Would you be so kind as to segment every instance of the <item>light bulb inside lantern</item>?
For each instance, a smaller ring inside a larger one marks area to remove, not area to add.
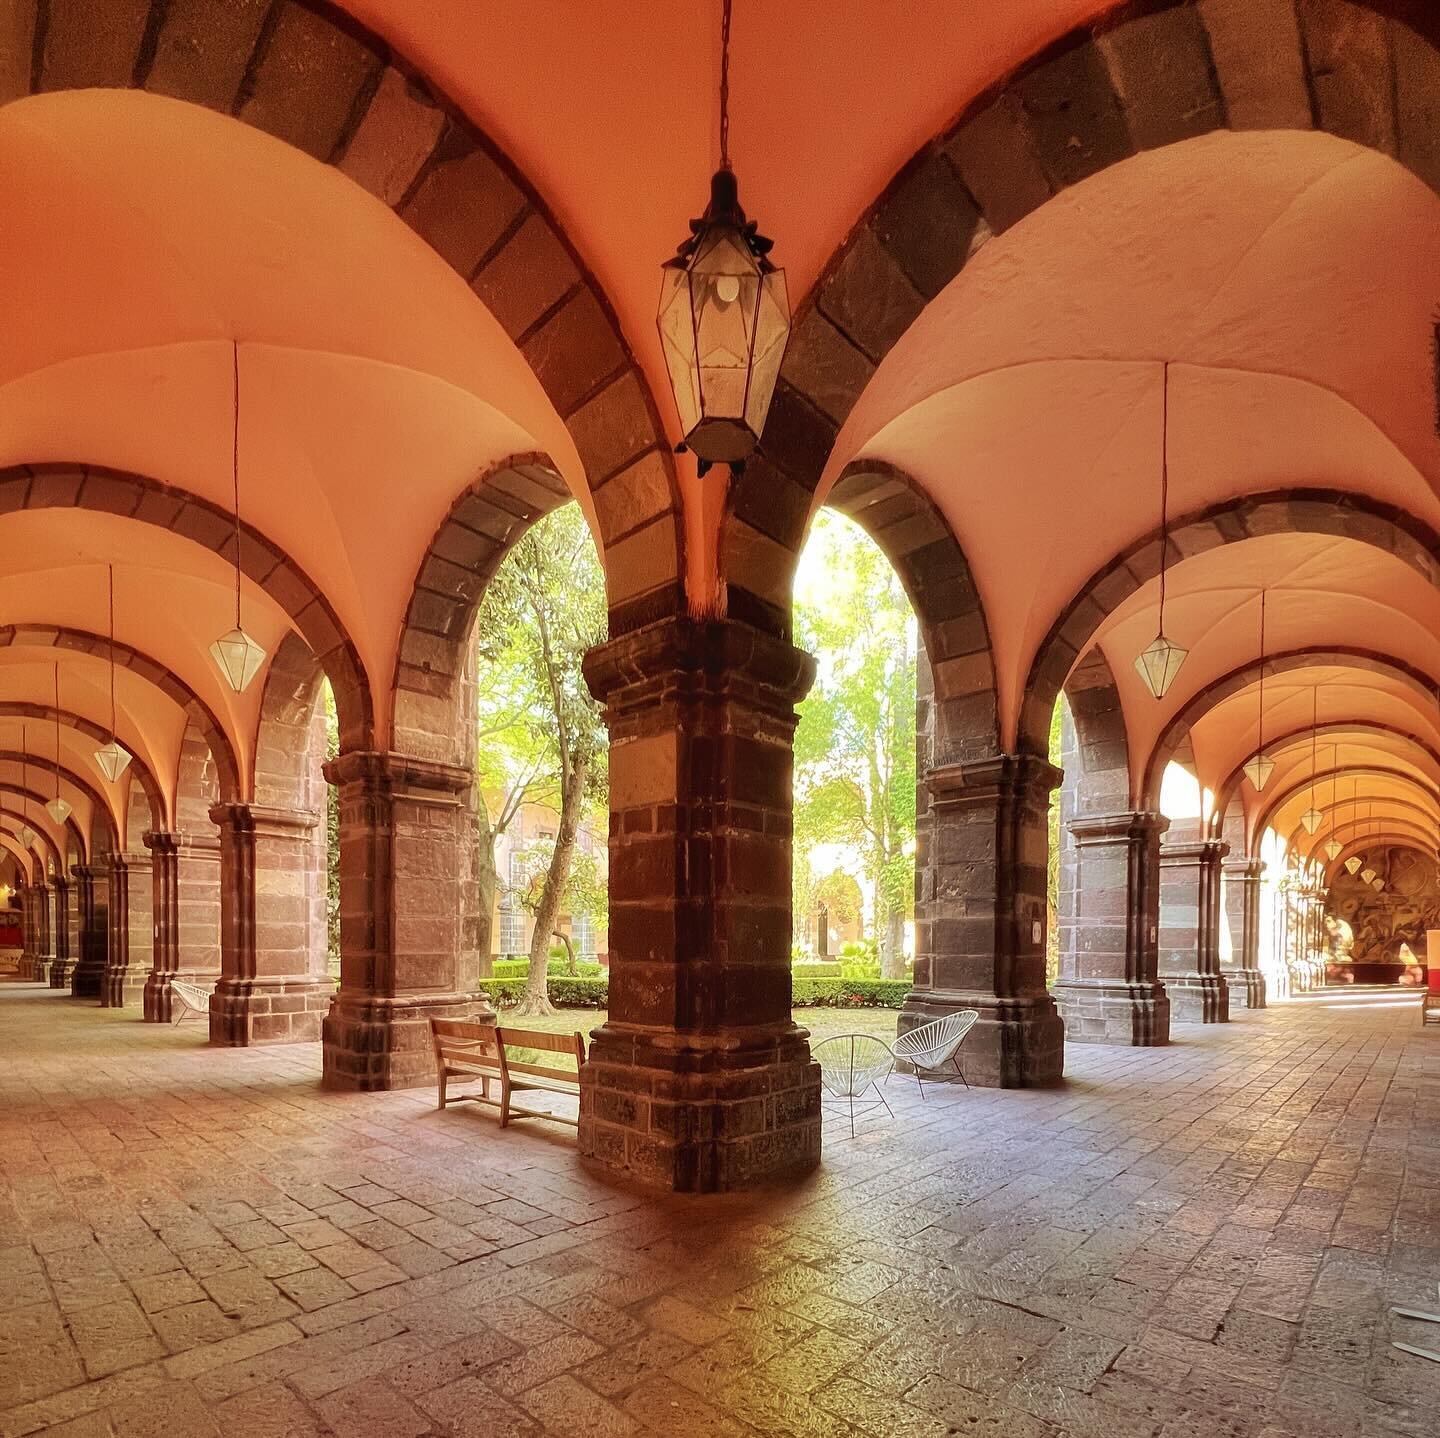
[[[717,277],[715,289],[718,300],[725,304],[733,303],[740,295],[740,280],[737,275],[723,273]]]

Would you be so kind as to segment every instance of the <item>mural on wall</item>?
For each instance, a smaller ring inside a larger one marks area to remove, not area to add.
[[[1434,860],[1410,848],[1389,847],[1366,852],[1362,871],[1353,876],[1341,871],[1331,884],[1329,909],[1338,941],[1336,958],[1356,964],[1421,965],[1425,964],[1427,929],[1440,928],[1440,877]],[[1378,891],[1361,876],[1368,868],[1383,882]]]

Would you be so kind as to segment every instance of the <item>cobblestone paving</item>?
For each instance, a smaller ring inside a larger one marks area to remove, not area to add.
[[[1071,1049],[1067,1085],[1046,1092],[936,1091],[923,1105],[907,1079],[888,1085],[895,1118],[829,1119],[824,1170],[792,1193],[685,1201],[630,1195],[578,1167],[569,1130],[537,1125],[500,1132],[490,1112],[464,1106],[437,1114],[429,1094],[332,1095],[318,1089],[318,1047],[209,1050],[200,1027],[160,1028],[29,985],[3,984],[0,1004],[0,1434],[191,1435],[485,1435],[794,1435],[798,1438],[1102,1435],[1106,1438],[1317,1438],[1438,1432],[1440,1368],[1389,1348],[1392,1336],[1436,1347],[1440,1332],[1387,1315],[1391,1302],[1440,1308],[1440,1033],[1421,1034],[1414,1007],[1358,996],[1240,1013],[1228,1027],[1181,1028],[1169,1050]]]

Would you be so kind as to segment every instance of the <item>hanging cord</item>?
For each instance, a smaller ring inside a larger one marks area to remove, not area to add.
[[[1264,695],[1266,591],[1262,588],[1260,598],[1260,657],[1258,726],[1259,734],[1259,756],[1264,758]]]
[[[732,0],[723,0],[722,9],[720,100],[720,134],[721,170],[730,171],[729,142],[729,66]]]
[[[55,705],[55,731],[56,753],[55,786],[55,796],[58,802],[61,796],[60,791],[60,747],[61,743],[59,673],[58,661],[55,667],[54,687]]]
[[[1316,782],[1318,766],[1318,684],[1312,689],[1312,760],[1311,809],[1315,808]]]
[[[1159,583],[1159,619],[1158,628],[1160,635],[1164,633],[1164,611],[1166,592],[1166,570],[1168,551],[1168,382],[1169,362],[1165,361],[1163,368],[1162,391],[1162,473],[1161,496],[1161,549]]]
[[[116,741],[115,669],[115,640],[113,564],[108,567],[109,583],[109,634],[110,682],[111,726],[110,740],[112,744]]]
[[[241,628],[241,564],[240,551],[241,535],[239,515],[239,434],[240,412],[240,382],[238,352],[238,341],[232,340],[233,400],[232,429],[232,472],[234,505],[236,629]]]

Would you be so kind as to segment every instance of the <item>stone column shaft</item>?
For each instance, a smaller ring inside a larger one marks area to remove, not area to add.
[[[1074,913],[1067,923],[1055,999],[1064,1019],[1066,1041],[1115,1043],[1142,1046],[1163,1045],[1169,1041],[1170,1003],[1158,976],[1160,838],[1170,822],[1156,812],[1137,811],[1075,817],[1067,826],[1075,842]]]
[[[330,1087],[372,1090],[433,1083],[434,1068],[429,1025],[430,1017],[495,1021],[479,983],[479,956],[466,914],[473,910],[471,864],[475,841],[474,776],[471,771],[391,753],[353,751],[325,764],[326,777],[339,788],[341,908],[341,986],[324,1023],[324,1083]]]
[[[210,1001],[210,1042],[231,1046],[318,1039],[333,987],[325,973],[316,972],[307,879],[311,835],[319,820],[316,814],[241,804],[218,804],[209,811],[220,832],[221,973]]]
[[[1219,938],[1221,863],[1229,848],[1222,840],[1206,839],[1201,841],[1162,845],[1160,853],[1161,882],[1159,974],[1169,995],[1173,1020],[1180,1022],[1226,1022],[1229,1016],[1228,986],[1221,972]]]
[[[152,862],[149,852],[127,852],[111,854],[109,869],[109,947],[101,997],[102,1007],[124,1007],[141,1002],[153,961],[153,925]]]
[[[1242,855],[1226,859],[1222,865],[1226,910],[1231,932],[1233,963],[1225,972],[1232,1006],[1262,1008],[1267,1006],[1266,979],[1259,966],[1261,884],[1265,865],[1263,861]]]
[[[177,979],[212,988],[220,975],[220,844],[215,836],[153,830],[142,837],[152,859],[153,958],[150,972],[144,981],[144,1018],[150,1022],[168,1022],[172,1017],[171,981]]]
[[[108,868],[103,863],[74,866],[77,894],[79,955],[70,977],[71,996],[100,1000],[102,992],[109,947],[108,920]]]
[[[588,1159],[662,1189],[723,1192],[815,1167],[820,1151],[820,1077],[790,1010],[792,771],[796,704],[813,683],[814,661],[793,646],[739,622],[672,618],[598,646],[585,659],[586,682],[605,706],[610,735],[610,1002],[607,1022],[595,1031],[582,1077],[580,1152]]]
[[[54,940],[55,956],[49,966],[48,981],[51,988],[67,988],[75,963],[75,955],[72,942],[75,920],[75,883],[73,879],[57,874],[53,880],[54,902]]]

